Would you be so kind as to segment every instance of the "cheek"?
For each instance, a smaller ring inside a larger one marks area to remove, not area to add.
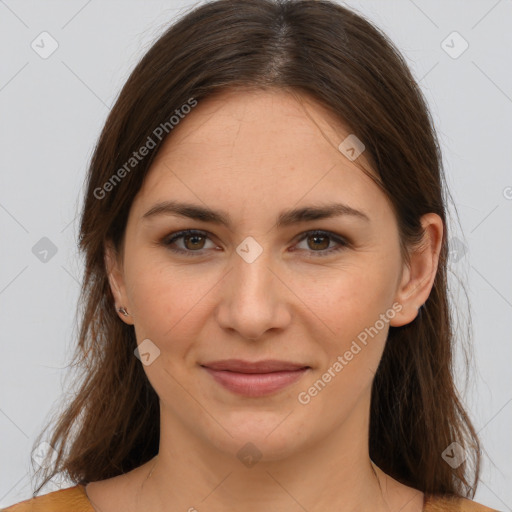
[[[327,387],[339,393],[357,393],[370,384],[382,356],[389,328],[389,321],[395,316],[396,312],[393,306],[400,266],[399,255],[390,250],[388,255],[384,252],[362,255],[351,264],[320,276],[316,276],[314,283],[302,278],[304,292],[307,299],[306,304],[316,314],[318,329],[314,335],[322,350],[321,366],[316,377],[320,376],[322,382],[318,385],[328,382]],[[329,391],[323,398],[330,396]]]
[[[373,325],[386,310],[391,307],[396,290],[397,269],[375,261],[361,261],[360,263],[317,275],[313,281],[308,281],[303,275],[300,279],[301,284],[297,283],[304,295],[304,302],[323,322],[331,335],[337,339],[346,339],[355,336],[366,327]]]
[[[127,290],[134,314],[138,341],[148,337],[160,346],[164,338],[163,337],[166,332],[171,333],[174,324],[185,315],[188,302],[187,295],[187,287],[180,284],[179,275],[175,271],[171,277],[169,269],[151,260],[150,255],[144,257],[141,253],[140,257],[136,255],[126,266],[126,278]]]
[[[138,318],[136,323],[147,327],[152,326],[151,330],[154,335],[165,325],[168,329],[172,324],[172,318],[176,313],[177,307],[184,302],[178,299],[184,294],[178,292],[177,288],[169,285],[169,283],[163,274],[155,269],[144,269],[137,272],[132,281],[130,302],[131,301]]]
[[[198,268],[191,272],[191,267],[171,265],[160,257],[151,259],[151,254],[147,253],[143,256],[141,251],[141,256],[133,259],[126,271],[129,297],[136,319],[136,335],[139,343],[146,338],[151,339],[160,349],[163,356],[172,355],[171,360],[176,361],[178,356],[183,357],[191,347],[207,318],[207,298],[222,276]]]
[[[319,336],[320,331],[326,333],[326,327],[321,328],[316,335],[316,341],[322,355],[319,366],[300,390],[300,394],[297,399],[306,414],[310,417],[322,418],[326,425],[342,421],[363,395],[368,392],[381,359],[389,328],[389,321],[396,315],[392,305],[394,280],[382,272],[350,272],[345,273],[325,284],[324,290],[330,290],[328,294],[315,293],[315,306],[311,308],[321,319],[323,324],[329,327],[328,336]]]

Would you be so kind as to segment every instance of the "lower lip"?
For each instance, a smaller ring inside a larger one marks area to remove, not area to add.
[[[268,395],[278,391],[290,385],[300,379],[306,372],[309,368],[305,368],[292,371],[280,371],[276,372],[255,374],[245,373],[240,373],[223,370],[214,370],[210,368],[203,367],[215,380],[227,389],[236,394],[252,397],[256,397]]]

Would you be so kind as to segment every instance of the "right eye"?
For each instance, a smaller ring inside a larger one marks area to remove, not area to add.
[[[198,230],[182,230],[166,237],[162,242],[162,244],[174,252],[189,256],[193,256],[197,254],[202,255],[202,251],[204,248],[204,243],[209,237],[207,232]],[[182,240],[185,248],[177,248],[175,245],[178,240]]]

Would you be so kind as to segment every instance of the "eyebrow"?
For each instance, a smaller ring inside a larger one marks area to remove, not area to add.
[[[184,217],[200,221],[223,225],[231,229],[231,220],[230,216],[227,212],[220,210],[214,210],[194,204],[175,201],[164,201],[153,205],[142,217],[143,221],[163,215]],[[367,214],[342,203],[331,203],[324,205],[314,205],[287,210],[280,212],[277,218],[276,225],[278,228],[288,226],[302,222],[312,221],[316,220],[345,215],[352,216],[369,222],[370,220]]]

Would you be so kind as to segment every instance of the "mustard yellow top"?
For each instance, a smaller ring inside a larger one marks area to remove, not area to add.
[[[83,485],[77,484],[75,486],[55,491],[23,501],[0,510],[0,512],[96,512],[88,498]],[[434,495],[425,495],[425,500],[423,512],[499,512],[495,510],[487,507],[468,499],[453,498]]]

